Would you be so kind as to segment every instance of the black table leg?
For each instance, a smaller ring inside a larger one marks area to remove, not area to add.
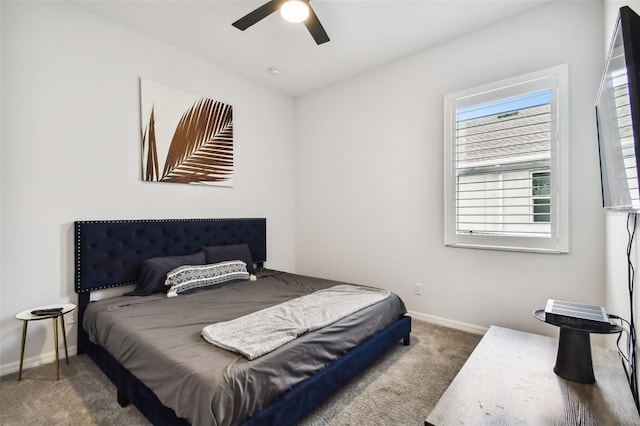
[[[557,356],[554,372],[558,375],[569,380],[581,383],[594,383],[595,379],[593,371],[592,359],[590,341],[590,333],[583,331],[560,327],[560,334],[559,338]]]

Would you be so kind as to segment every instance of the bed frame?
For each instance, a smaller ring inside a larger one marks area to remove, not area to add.
[[[155,394],[101,347],[90,342],[82,326],[85,310],[90,300],[90,291],[135,284],[139,275],[141,262],[150,257],[183,255],[198,252],[202,246],[248,244],[255,263],[261,268],[266,260],[266,218],[251,219],[240,218],[235,219],[114,220],[110,221],[79,221],[74,223],[75,237],[75,287],[79,300],[78,354],[87,353],[116,386],[118,402],[123,406],[133,403],[152,424],[159,425],[188,425],[187,420],[176,416],[175,412],[161,403]],[[292,425],[381,355],[402,340],[406,346],[410,343],[411,320],[409,316],[403,316],[398,320],[285,393],[269,405],[243,421],[241,425]]]

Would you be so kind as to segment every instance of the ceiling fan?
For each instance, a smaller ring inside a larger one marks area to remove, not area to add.
[[[328,42],[330,39],[309,3],[310,0],[271,0],[249,13],[232,24],[235,27],[243,31],[280,9],[283,18],[291,22],[303,22],[315,41],[319,45]]]

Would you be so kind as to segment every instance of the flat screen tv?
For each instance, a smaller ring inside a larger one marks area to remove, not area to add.
[[[618,211],[640,211],[640,191],[638,183],[640,164],[640,17],[630,8],[626,6],[619,9],[619,14],[609,49],[606,65],[596,101],[596,114],[597,118],[603,205],[604,209]]]

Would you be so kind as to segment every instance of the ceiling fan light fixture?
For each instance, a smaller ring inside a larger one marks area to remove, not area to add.
[[[309,15],[309,8],[305,1],[298,0],[289,0],[282,4],[280,8],[280,13],[283,18],[287,21],[293,23],[299,23],[304,21]]]

